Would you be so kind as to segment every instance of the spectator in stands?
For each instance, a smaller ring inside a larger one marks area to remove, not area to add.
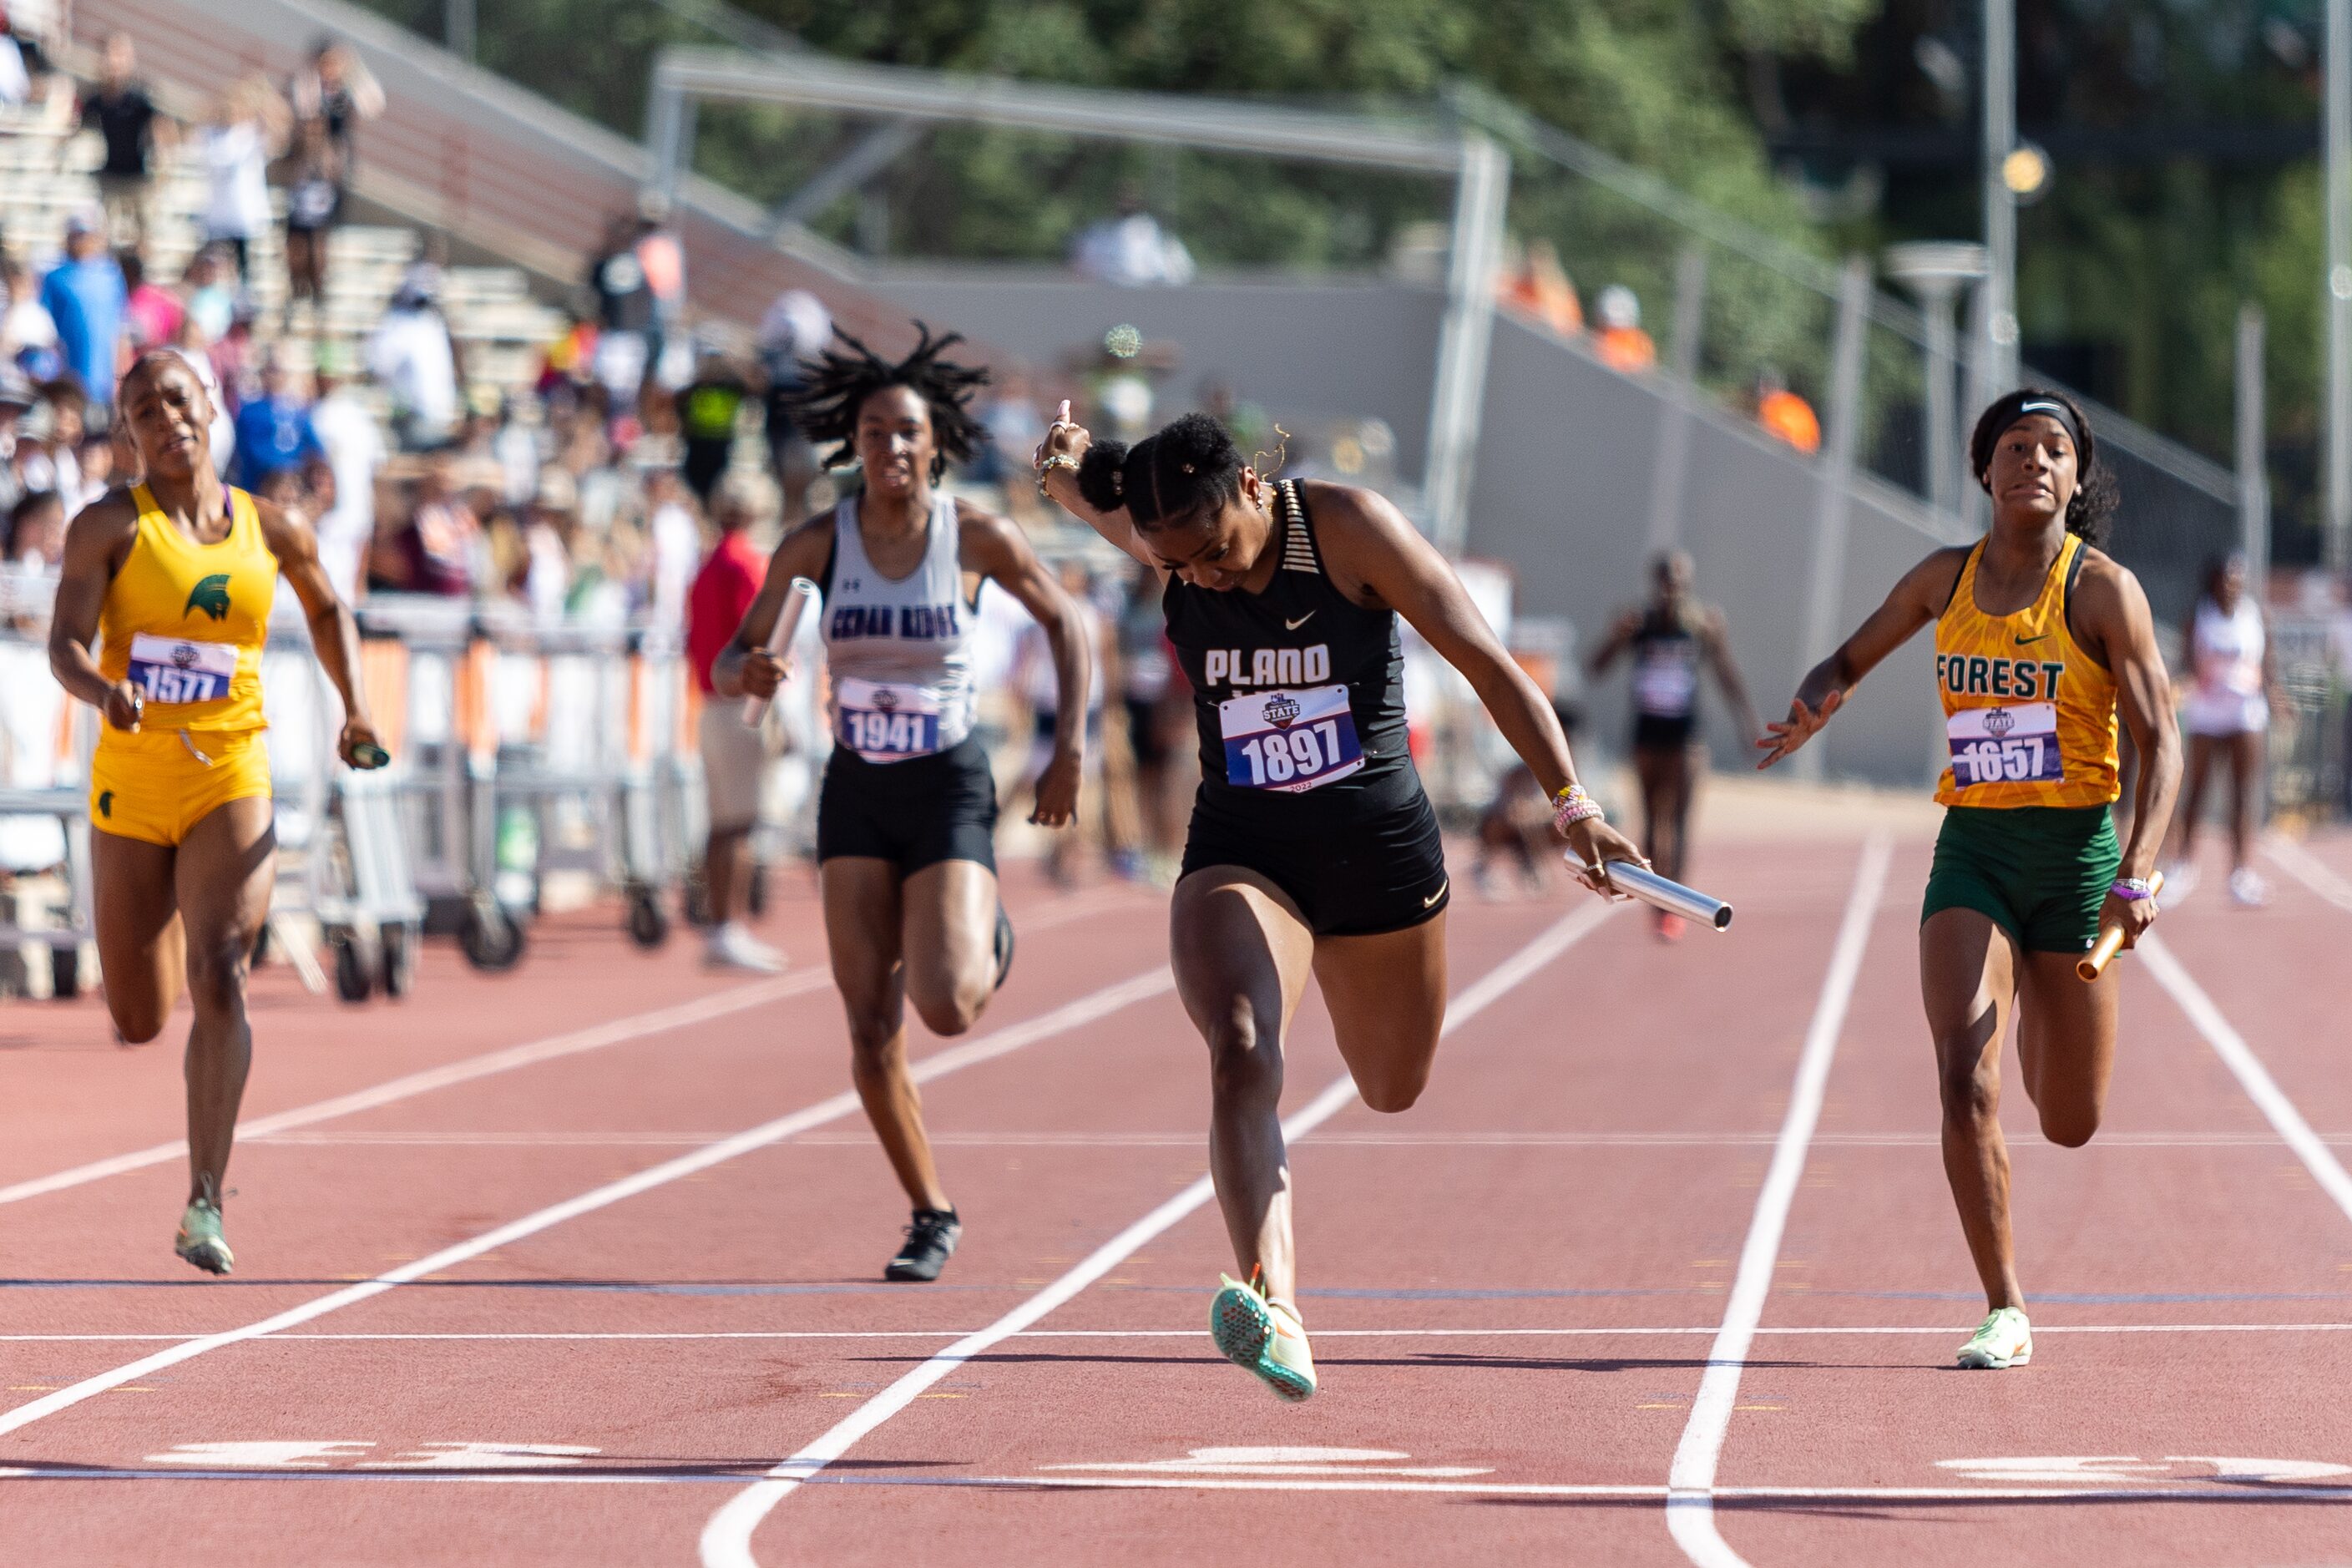
[[[593,363],[593,380],[605,391],[609,414],[614,417],[634,413],[647,368],[651,337],[656,325],[656,299],[636,252],[637,220],[617,217],[608,229],[606,244],[589,268],[589,282],[596,297],[598,334]]]
[[[31,492],[19,499],[8,512],[5,548],[5,564],[18,574],[55,578],[62,554],[68,512],[62,497],[54,490]]]
[[[783,491],[783,521],[790,527],[804,515],[808,490],[817,470],[814,449],[792,417],[790,403],[804,384],[801,362],[814,359],[832,343],[832,317],[822,301],[807,289],[793,289],[780,292],[764,315],[759,330],[759,344],[765,387],[765,429],[773,472]]]
[[[543,625],[558,625],[564,619],[574,585],[573,551],[579,535],[578,496],[574,480],[560,468],[544,473],[529,511],[524,531],[526,555],[520,594],[536,620]]]
[[[1079,235],[1071,258],[1075,269],[1087,278],[1123,286],[1184,285],[1194,278],[1194,264],[1187,247],[1146,210],[1141,191],[1133,182],[1122,183],[1116,195],[1116,216],[1093,224]]]
[[[642,199],[634,253],[653,300],[653,319],[647,335],[648,369],[654,381],[666,391],[676,392],[690,383],[697,369],[692,341],[681,330],[687,301],[685,254],[667,197],[649,191]]]
[[[176,293],[147,278],[142,257],[137,249],[123,248],[116,256],[126,284],[126,329],[131,352],[135,353],[148,348],[171,345],[178,341],[187,311]]]
[[[698,374],[680,396],[678,415],[683,446],[682,476],[700,504],[709,508],[714,489],[730,460],[740,411],[750,394],[743,379],[728,357],[714,349],[704,352]]]
[[[710,926],[707,961],[714,966],[771,972],[782,967],[783,956],[756,941],[739,918],[738,894],[751,879],[750,842],[758,816],[769,752],[761,731],[744,721],[742,700],[717,699],[711,679],[712,662],[733,637],[765,579],[767,559],[749,538],[756,505],[742,479],[734,478],[718,490],[716,521],[720,535],[690,589],[687,647],[703,700],[698,738],[708,795],[709,836],[702,867]]]
[[[264,353],[257,395],[246,400],[236,416],[236,454],[230,482],[257,492],[272,476],[284,471],[299,472],[305,463],[325,451],[311,421],[309,404],[295,383],[288,362],[291,351],[282,343]]]
[[[389,574],[394,584],[409,592],[451,597],[465,597],[476,590],[483,541],[478,521],[455,492],[452,462],[442,454],[429,459],[420,479],[410,517],[394,538]]]
[[[520,506],[535,493],[543,458],[536,401],[510,395],[501,400],[499,426],[489,446],[501,472],[500,496],[508,507]]]
[[[67,370],[79,378],[92,400],[101,406],[110,405],[122,349],[127,289],[122,271],[105,244],[102,214],[78,210],[66,220],[67,258],[43,280],[41,302],[56,323],[59,349]]]
[[[225,246],[233,256],[239,289],[251,288],[251,241],[269,226],[271,216],[267,177],[268,163],[286,146],[291,118],[284,102],[262,78],[249,75],[215,99],[199,139],[210,188],[202,219],[207,243]]]
[[[1561,263],[1556,248],[1549,239],[1538,238],[1528,242],[1520,263],[1507,273],[1498,297],[1498,303],[1563,335],[1578,335],[1584,328],[1583,313],[1573,284]]]
[[[223,395],[224,407],[232,418],[247,400],[258,391],[259,350],[255,334],[257,310],[249,299],[239,297],[235,306],[227,331],[211,344],[207,353]]]
[[[0,0],[0,109],[46,108],[56,97],[57,76],[39,41],[16,26],[5,0]]]
[[[348,182],[354,161],[357,125],[379,117],[387,104],[381,87],[350,44],[323,37],[314,45],[310,61],[289,82],[288,100],[296,124],[315,124],[322,129],[333,155],[339,198]]]
[[[68,520],[104,491],[103,483],[94,487],[80,460],[88,435],[88,400],[79,383],[68,377],[58,379],[40,388],[40,403],[35,413],[44,429],[47,448],[49,486],[61,497]]]
[[[437,270],[413,269],[391,301],[368,346],[367,366],[391,399],[393,428],[404,450],[427,451],[446,444],[454,434],[459,412],[457,362],[451,333],[434,295],[438,284]]]
[[[1760,374],[1758,387],[1757,421],[1766,432],[1808,456],[1818,453],[1822,440],[1821,424],[1810,403],[1789,388],[1780,372],[1769,366]]]
[[[1601,290],[1597,302],[1597,313],[1602,326],[1596,338],[1596,350],[1604,363],[1622,374],[1636,374],[1654,369],[1657,357],[1655,344],[1641,325],[1640,300],[1629,287],[1615,283]]]
[[[151,229],[152,158],[169,149],[174,139],[174,123],[156,108],[143,85],[134,78],[135,50],[129,34],[115,32],[104,41],[100,84],[82,100],[80,124],[100,133],[105,152],[96,177],[112,245],[136,253],[146,248]]]
[[[45,381],[52,379],[65,368],[58,352],[58,334],[56,321],[40,298],[39,290],[25,267],[13,259],[0,263],[0,282],[5,282],[6,303],[5,314],[0,314],[0,355],[8,369],[28,379]]]
[[[236,314],[236,292],[227,250],[207,244],[193,255],[184,274],[184,316],[194,336],[181,336],[180,345],[204,353],[229,332]]]
[[[86,430],[78,451],[78,465],[82,477],[83,504],[87,505],[102,496],[112,486],[115,473],[114,442],[109,434]]]
[[[284,304],[283,331],[292,333],[297,306],[306,301],[310,304],[313,334],[322,333],[331,234],[340,212],[342,192],[338,154],[322,119],[301,120],[294,132],[285,217],[284,253],[289,285]]]
[[[688,598],[702,556],[702,531],[679,475],[668,468],[654,468],[646,474],[646,551],[643,585],[646,624],[651,630],[680,639],[686,631]]]

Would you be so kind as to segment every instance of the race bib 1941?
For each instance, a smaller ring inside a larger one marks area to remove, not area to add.
[[[1332,685],[1301,690],[1255,693],[1224,700],[1218,705],[1229,784],[1295,793],[1312,789],[1357,772],[1365,764],[1344,685]]]
[[[232,644],[178,639],[139,633],[132,637],[129,678],[148,702],[157,704],[191,704],[227,698],[237,664],[237,648]]]
[[[1951,714],[1948,721],[1948,735],[1955,784],[1961,788],[1997,783],[2037,782],[2054,783],[2063,781],[2063,761],[2056,733],[2056,704],[2037,702],[1969,709]]]
[[[836,689],[836,738],[842,745],[872,762],[889,762],[934,753],[940,749],[940,712],[937,700],[919,687],[852,679],[842,679]]]

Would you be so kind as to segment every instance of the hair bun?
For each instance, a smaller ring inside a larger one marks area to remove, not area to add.
[[[1082,497],[1098,511],[1108,512],[1122,510],[1125,505],[1125,470],[1129,450],[1125,443],[1113,439],[1098,439],[1093,442],[1080,458],[1076,479]]]

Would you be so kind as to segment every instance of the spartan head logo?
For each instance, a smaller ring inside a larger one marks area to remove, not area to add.
[[[184,617],[201,611],[217,622],[225,619],[231,606],[228,592],[229,574],[215,574],[203,578],[194,586],[183,613]]]
[[[895,710],[899,700],[895,692],[884,689],[874,691],[872,699],[876,709],[887,713]]]
[[[1301,710],[1296,700],[1286,694],[1277,694],[1266,701],[1264,710],[1265,719],[1277,729],[1286,729],[1298,716]]]
[[[1995,738],[2006,737],[2015,727],[2015,716],[2005,708],[1996,707],[1988,710],[1984,721],[1986,732]]]
[[[170,657],[174,668],[184,670],[194,667],[196,656],[194,647],[187,642],[174,645]]]

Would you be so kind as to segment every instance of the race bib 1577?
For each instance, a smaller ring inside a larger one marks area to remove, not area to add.
[[[1955,784],[1958,788],[2005,782],[2062,782],[2064,774],[2056,731],[2056,704],[2038,702],[1969,709],[1951,714],[1948,721],[1948,736]]]
[[[178,639],[139,633],[132,637],[129,678],[151,704],[191,704],[215,700],[226,698],[237,666],[237,648],[232,644]]]
[[[1357,772],[1365,764],[1344,685],[1332,685],[1302,690],[1261,692],[1225,700],[1219,708],[1229,784],[1295,793],[1312,789]]]
[[[940,711],[937,700],[919,687],[850,679],[841,679],[836,689],[836,738],[842,745],[872,762],[889,762],[930,754],[940,750]]]

